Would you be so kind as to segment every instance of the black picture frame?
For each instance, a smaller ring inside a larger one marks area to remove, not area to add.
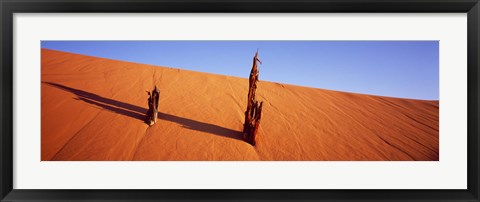
[[[228,1],[212,0],[89,0],[82,1],[75,0],[0,0],[1,20],[1,52],[0,56],[1,66],[1,103],[0,168],[0,201],[67,201],[71,200],[86,201],[212,201],[216,200],[225,201],[270,201],[274,200],[291,201],[323,200],[328,201],[421,201],[479,201],[479,137],[478,125],[479,105],[478,101],[479,93],[479,22],[480,5],[478,0],[343,0],[235,0]],[[113,13],[118,12],[132,13],[155,12],[178,13],[200,13],[204,12],[221,13],[253,13],[257,12],[276,13],[306,13],[317,12],[340,13],[451,13],[467,13],[468,45],[468,140],[467,190],[327,190],[35,190],[13,189],[13,115],[13,45],[13,13],[90,13]]]

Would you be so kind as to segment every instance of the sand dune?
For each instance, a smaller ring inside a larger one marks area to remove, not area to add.
[[[439,102],[385,97],[341,92],[262,81],[258,82],[257,99],[265,102],[256,147],[241,140],[241,134],[248,89],[248,79],[105,59],[63,52],[42,49],[41,76],[41,161],[54,160],[439,160]],[[147,95],[145,90],[151,90],[155,83],[160,88],[159,121],[150,128],[143,122],[147,107]],[[245,67],[247,77],[251,67]]]

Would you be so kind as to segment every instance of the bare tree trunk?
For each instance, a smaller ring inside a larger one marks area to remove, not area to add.
[[[148,101],[148,105],[149,109],[148,109],[145,122],[150,126],[151,126],[157,122],[158,110],[158,106],[160,95],[160,93],[156,86],[155,86],[153,90],[151,92],[147,91],[147,92],[149,96]]]
[[[253,63],[249,78],[249,88],[248,97],[247,108],[245,112],[245,118],[243,134],[243,139],[252,145],[256,145],[256,136],[260,121],[263,102],[258,103],[255,98],[255,94],[257,86],[258,76],[259,72],[258,71],[258,62],[262,63],[258,58],[258,51],[253,58]]]

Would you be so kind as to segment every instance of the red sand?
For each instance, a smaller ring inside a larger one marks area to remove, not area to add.
[[[333,91],[262,81],[258,82],[257,99],[264,102],[262,118],[255,148],[240,139],[247,101],[248,79],[126,62],[42,49],[41,120],[41,160],[198,160],[439,160],[439,102],[385,97]],[[143,122],[147,107],[147,95],[145,90],[152,90],[154,83],[160,88],[159,121],[150,128]],[[251,67],[245,67],[247,77]]]

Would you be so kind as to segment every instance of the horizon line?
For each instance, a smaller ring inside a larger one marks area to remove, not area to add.
[[[243,79],[248,79],[248,77],[244,77],[217,73],[211,72],[199,71],[187,69],[180,67],[165,66],[156,64],[146,63],[142,63],[134,61],[127,60],[123,60],[111,58],[78,53],[67,51],[41,47],[41,49],[71,54],[82,55],[80,56],[90,57],[109,60],[121,62],[134,63],[132,64],[147,65],[154,66],[164,68],[178,69],[178,70],[194,72],[199,73],[204,73],[216,75],[221,76],[225,76]],[[401,99],[417,100],[426,101],[439,101],[439,99],[423,99],[407,97],[398,97],[390,96],[375,94],[369,94],[365,93],[342,90],[330,89],[312,86],[296,84],[288,83],[284,82],[267,80],[262,80],[260,76],[258,82],[268,82],[282,84],[299,87],[308,88],[338,92],[345,93],[357,94],[361,95],[374,96],[390,98]],[[246,72],[247,76],[249,74],[247,70]],[[260,68],[261,71],[261,65]],[[248,70],[251,68],[247,69]]]

